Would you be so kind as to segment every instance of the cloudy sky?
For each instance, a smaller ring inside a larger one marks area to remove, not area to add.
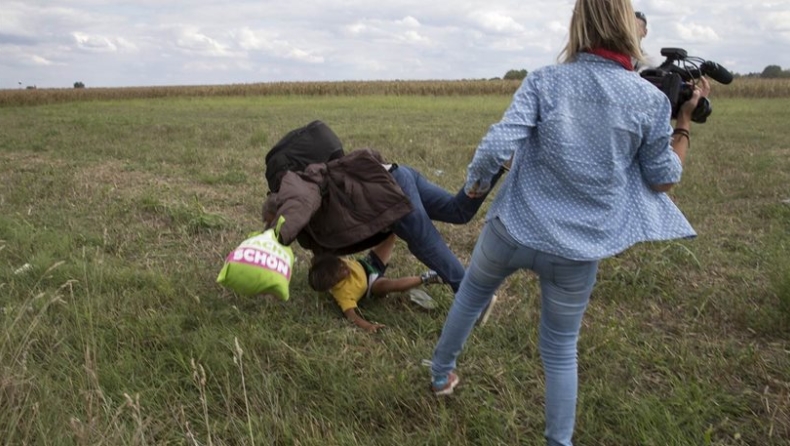
[[[284,81],[385,80],[396,79],[464,79],[501,77],[510,69],[533,69],[555,62],[567,36],[567,28],[574,2],[567,0],[143,0],[114,1],[94,0],[2,0],[0,7],[0,89],[32,85],[42,88],[69,88],[78,80],[90,87],[227,84]],[[634,7],[647,13],[649,33],[643,44],[646,51],[657,56],[661,47],[679,47],[738,73],[761,72],[768,64],[790,69],[790,0],[634,0]]]

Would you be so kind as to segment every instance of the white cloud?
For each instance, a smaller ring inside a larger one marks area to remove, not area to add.
[[[428,43],[430,39],[417,29],[425,29],[418,20],[410,16],[401,19],[395,20],[366,19],[357,21],[343,27],[343,29],[347,35],[359,38],[373,39],[384,42]]]
[[[561,23],[562,22],[554,21],[550,21],[547,25],[547,29],[553,33],[558,34],[564,34],[568,32],[568,29],[566,25]]]
[[[292,48],[286,57],[295,60],[310,63],[320,63],[324,62],[324,58],[320,56],[316,56],[306,51],[296,48]]]
[[[72,35],[76,43],[79,48],[87,51],[104,52],[113,52],[117,51],[117,46],[106,37],[94,35],[90,35],[80,32],[74,32]]]
[[[269,48],[268,39],[252,30],[250,28],[244,27],[236,32],[235,36],[240,47],[246,50],[259,50]]]
[[[221,63],[214,62],[212,63],[204,61],[197,61],[193,62],[188,62],[184,64],[184,68],[191,71],[211,72],[214,71],[227,71],[230,69],[229,65]]]
[[[256,53],[266,54],[272,57],[304,62],[312,64],[324,62],[324,57],[316,54],[315,52],[306,50],[293,45],[276,34],[260,30],[254,30],[246,27],[229,33],[235,40],[239,47],[246,51],[244,58],[254,57]]]
[[[54,65],[54,62],[53,62],[42,57],[37,55],[30,56],[30,60],[33,65],[43,66],[47,66]]]
[[[676,24],[675,29],[679,38],[692,42],[712,42],[719,41],[720,38],[714,29],[708,26],[699,25],[694,23],[687,24],[683,23]]]
[[[554,62],[567,37],[567,29],[574,0],[463,0],[426,2],[419,0],[391,0],[383,3],[364,0],[302,0],[298,2],[261,2],[257,0],[237,0],[230,4],[207,0],[131,0],[123,3],[104,0],[61,0],[54,2],[39,0],[6,0],[0,19],[0,66],[4,75],[0,80],[0,88],[16,88],[15,77],[40,86],[62,86],[65,79],[80,80],[91,86],[230,83],[301,80],[427,79],[486,78],[503,75],[507,70],[524,68],[529,71]],[[661,47],[682,47],[692,55],[719,61],[739,72],[761,71],[768,63],[790,68],[790,1],[736,2],[729,0],[634,0],[634,7],[647,13],[649,34],[643,43],[649,53],[657,55]]]
[[[512,52],[521,51],[525,48],[522,41],[519,39],[507,38],[505,39],[500,39],[493,42],[490,46],[490,48],[497,51]]]
[[[398,25],[402,25],[404,26],[413,28],[420,27],[420,22],[416,19],[414,17],[408,16],[403,19],[395,22]]]
[[[413,30],[410,30],[405,32],[402,36],[405,41],[417,43],[429,42],[429,39],[421,35],[417,32]]]
[[[790,10],[778,12],[769,15],[766,19],[763,26],[767,37],[771,37],[780,41],[786,45],[790,46]]]
[[[196,29],[191,27],[179,29],[174,44],[178,49],[191,55],[204,55],[214,57],[228,57],[233,56],[227,45],[221,43],[217,40],[204,34]]]
[[[472,20],[478,24],[483,30],[499,33],[520,33],[525,31],[524,27],[517,22],[510,16],[497,11],[480,11],[473,13]]]
[[[122,37],[117,37],[114,39],[117,47],[122,50],[133,51],[139,50],[138,49],[138,47],[132,42]]]
[[[369,27],[363,23],[357,22],[346,26],[345,28],[348,33],[352,35],[361,35],[367,33],[369,29]]]

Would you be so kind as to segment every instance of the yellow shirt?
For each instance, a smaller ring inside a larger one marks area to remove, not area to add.
[[[353,259],[344,259],[340,259],[346,264],[350,272],[348,276],[336,284],[330,291],[343,312],[356,307],[359,300],[367,294],[368,286],[368,280],[366,272],[360,262]]]

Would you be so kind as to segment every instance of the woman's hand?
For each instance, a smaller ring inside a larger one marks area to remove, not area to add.
[[[710,84],[706,77],[702,76],[696,84],[694,84],[693,89],[692,97],[681,105],[678,115],[678,121],[685,123],[690,122],[692,113],[697,106],[700,99],[709,95],[710,91]]]

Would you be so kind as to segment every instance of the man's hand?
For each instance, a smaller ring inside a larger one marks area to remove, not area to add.
[[[469,188],[465,190],[466,196],[472,199],[475,199],[483,197],[489,193],[492,187],[490,182],[482,182],[478,180]],[[511,157],[501,166],[498,174],[501,175],[510,170],[514,156],[515,155],[511,155]]]
[[[485,196],[489,192],[490,188],[490,184],[486,183],[482,185],[480,181],[476,181],[472,187],[465,191],[467,196],[472,199],[479,198]]]

